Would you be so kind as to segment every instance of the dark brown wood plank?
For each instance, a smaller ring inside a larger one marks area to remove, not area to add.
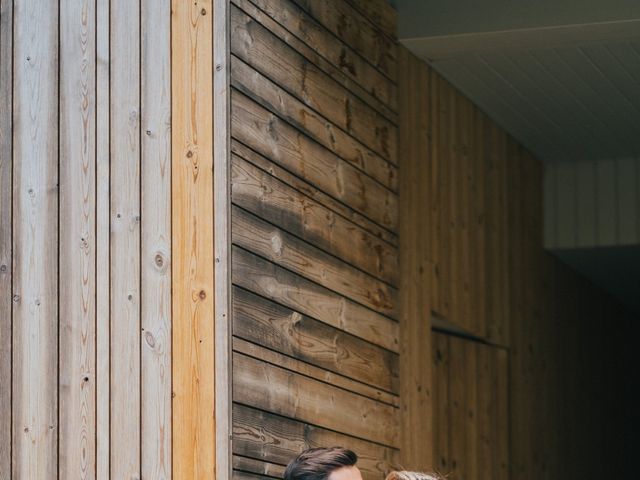
[[[231,52],[237,56],[309,106],[319,112],[337,126],[353,136],[385,158],[396,164],[396,130],[393,124],[328,76],[317,67],[281,41],[256,21],[237,8],[231,7]]]
[[[356,336],[394,352],[398,352],[398,324],[392,320],[364,307],[254,255],[238,247],[233,247],[233,267],[232,271],[234,284],[277,302],[294,310],[341,329]]]
[[[397,413],[394,407],[352,393],[238,353],[234,353],[233,358],[234,377],[233,386],[233,400],[237,402],[326,428],[397,448],[398,438]]]
[[[248,457],[237,455],[233,455],[232,463],[233,469],[238,471],[252,473],[263,476],[280,479],[284,476],[285,466],[266,462]]]
[[[238,91],[234,91],[231,96],[232,106],[231,114],[232,136],[271,160],[305,180],[384,227],[393,231],[397,224],[397,198],[395,194],[377,182],[294,128]]]
[[[323,117],[238,58],[234,56],[231,63],[231,79],[232,85],[298,129],[305,133],[341,158],[373,178],[386,187],[397,193],[397,168],[341,129],[336,127]]]
[[[266,220],[278,225],[285,230],[363,270],[393,285],[397,284],[398,275],[397,266],[397,249],[355,225],[348,220],[321,205],[260,169],[234,155],[232,159],[232,199],[234,203]]]
[[[341,41],[316,21],[306,12],[293,2],[289,0],[250,0],[257,6],[285,28],[305,43],[312,49],[331,63],[339,67],[342,72],[359,84],[375,97],[393,110],[397,109],[396,85],[387,77],[365,60],[348,45]]]
[[[313,0],[293,0],[329,30],[369,61],[373,65],[395,82],[397,76],[396,55],[396,45],[394,41],[382,34],[366,19],[343,0],[327,0],[320,2]]]
[[[388,0],[347,0],[351,5],[371,21],[375,26],[392,39],[396,39],[397,35],[398,13]]]
[[[246,211],[234,206],[232,210],[232,237],[233,243],[301,276],[376,311],[394,318],[397,318],[398,293],[396,289],[345,263],[271,224],[267,223]]]
[[[358,466],[366,480],[379,480],[398,464],[397,457],[398,451],[393,449],[311,425],[238,404],[233,404],[233,448],[235,454],[251,457],[276,464],[285,465],[304,449],[325,446],[341,445],[354,450],[359,455]]]
[[[362,340],[339,329],[313,319],[244,290],[235,288],[233,299],[234,312],[233,329],[234,335],[325,369],[385,390],[398,393],[398,355]]]

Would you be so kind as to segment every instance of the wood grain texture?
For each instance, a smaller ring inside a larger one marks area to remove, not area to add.
[[[397,37],[398,14],[394,7],[386,0],[347,0],[353,7],[359,11],[372,22],[375,26],[392,39]]]
[[[393,231],[397,225],[397,212],[396,197],[393,193],[334,154],[298,131],[242,94],[234,91],[232,95],[232,131],[235,138],[295,174],[384,227]]]
[[[11,473],[11,456],[12,434],[11,419],[12,391],[11,387],[12,363],[12,198],[12,171],[13,167],[12,148],[12,104],[13,86],[12,81],[13,51],[13,2],[9,0],[0,0],[0,353],[0,385],[0,404],[10,407],[0,410],[0,479],[9,480]]]
[[[236,402],[262,409],[268,409],[274,413],[337,431],[380,443],[387,446],[397,447],[398,437],[398,430],[396,422],[396,409],[388,405],[339,389],[334,388],[324,383],[294,373],[279,367],[265,363],[235,352],[233,365],[234,371],[233,397]]]
[[[43,5],[35,0],[14,4],[13,25],[13,105],[13,270],[12,429],[12,477],[17,478],[56,478],[58,467],[58,263],[56,253],[58,249],[58,81],[58,27],[59,13],[57,4]]]
[[[397,290],[325,253],[276,227],[241,209],[234,207],[232,211],[233,242],[238,245],[259,255],[297,274],[378,312],[394,318],[397,316],[398,295]]]
[[[139,40],[140,13],[139,2],[111,1],[111,11],[118,11],[118,15],[111,15],[110,48],[112,55],[110,63],[110,139],[111,172],[110,177],[111,248],[110,323],[111,364],[110,373],[110,473],[112,477],[127,478],[140,475],[140,424],[141,416],[140,393],[140,304],[141,300],[140,277],[140,226],[141,222],[140,197],[140,57]]]
[[[426,65],[403,48],[399,55],[399,68],[401,72],[399,110],[401,121],[399,128],[401,142],[400,159],[400,223],[400,325],[401,353],[400,357],[401,427],[401,460],[405,469],[427,471],[433,467],[431,344],[431,327],[430,286],[432,265],[428,257],[429,230],[427,222],[423,221],[424,212],[429,210],[429,171],[427,167],[429,147],[424,141],[428,131],[428,71]]]
[[[109,69],[109,35],[110,29],[108,0],[97,0],[96,5],[96,428],[96,480],[109,480],[110,446],[110,290],[110,231],[111,215],[109,205],[110,167],[110,126],[109,115],[110,107],[109,84],[110,80]]]
[[[397,168],[348,134],[338,128],[264,76],[236,57],[232,58],[232,75],[233,85],[246,95],[252,98],[299,130],[305,133],[346,161],[391,190],[397,193]]]
[[[59,397],[60,406],[59,459],[58,478],[91,478],[95,475],[96,461],[95,443],[96,407],[96,218],[96,90],[95,53],[96,49],[95,8],[89,1],[72,3],[62,3],[60,7],[60,95],[65,101],[60,103],[60,157],[65,160],[60,162],[60,215],[65,225],[60,230],[59,262],[60,268]]]
[[[383,157],[396,164],[396,130],[391,122],[380,115],[367,104],[328,77],[317,67],[285,44],[254,20],[235,7],[231,9],[231,52],[260,72],[264,74],[290,93],[327,118],[338,127],[357,138]]]
[[[392,110],[397,111],[396,85],[386,77],[346,44],[341,41],[316,21],[292,1],[258,0],[252,0],[253,3],[332,64],[337,66],[347,76],[360,85],[374,97],[381,101]]]
[[[240,248],[233,247],[233,280],[234,284],[277,302],[294,310],[331,325],[336,326],[356,336],[392,351],[398,352],[398,324],[392,320],[376,313],[322,287],[275,265]]]
[[[171,118],[171,53],[170,0],[162,0],[151,5],[143,2],[141,13],[141,128],[143,132],[141,144],[141,167],[143,175],[141,181],[141,336],[141,478],[171,478],[171,357]]]
[[[173,443],[173,478],[210,479],[215,475],[215,379],[214,290],[213,135],[213,40],[212,1],[200,1],[196,4],[174,1],[172,6],[172,274],[173,310],[172,351],[173,406],[172,419]]]
[[[398,383],[398,357],[390,352],[360,339],[340,330],[272,302],[242,289],[234,289],[234,335],[249,341],[315,365],[322,368],[383,389],[397,393]]]
[[[234,428],[234,453],[264,460],[271,463],[285,465],[298,453],[304,449],[329,445],[342,445],[357,452],[359,457],[358,466],[366,480],[384,477],[397,464],[397,450],[393,449],[311,425],[238,404],[233,405]]]
[[[232,178],[233,182],[232,197],[234,203],[272,223],[281,225],[283,229],[363,270],[372,275],[393,285],[397,284],[397,249],[366,231],[334,211],[317,202],[260,169],[234,155],[232,166]],[[261,160],[252,156],[251,161]],[[288,176],[277,175],[288,180]],[[322,199],[322,195],[313,195]],[[264,168],[270,168],[267,163]]]

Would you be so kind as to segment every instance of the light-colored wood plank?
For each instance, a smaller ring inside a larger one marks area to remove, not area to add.
[[[394,352],[398,352],[398,324],[392,320],[364,307],[254,255],[240,248],[233,247],[233,267],[232,271],[234,284],[279,303],[296,311],[341,329],[356,336]]]
[[[96,436],[96,480],[109,480],[110,444],[110,309],[110,211],[109,205],[110,169],[110,138],[109,57],[109,0],[97,0],[96,5],[96,276]]]
[[[397,163],[396,150],[396,131],[393,124],[328,76],[321,70],[298,53],[286,45],[257,22],[237,8],[231,7],[231,52],[266,76],[310,107],[316,110],[337,126],[353,136],[393,163]]]
[[[341,445],[358,453],[358,466],[366,480],[381,479],[391,470],[398,467],[398,451],[378,444],[366,441],[269,413],[235,403],[233,407],[234,429],[234,453],[264,460],[273,463],[285,465],[301,451],[310,448],[331,445]]]
[[[12,336],[12,177],[12,99],[13,87],[12,83],[13,17],[13,2],[9,0],[0,0],[0,353],[0,384],[7,387],[0,388],[0,405],[7,406],[0,411],[0,473],[0,477],[4,480],[9,477],[11,470],[11,446],[12,442],[11,409]]]
[[[58,471],[58,263],[58,133],[58,28],[59,12],[57,4],[44,5],[36,0],[14,3],[13,26],[13,106],[13,304],[12,433],[12,478],[56,478]]]
[[[262,409],[267,409],[279,415],[285,416],[343,433],[348,433],[357,437],[380,443],[387,446],[398,447],[398,433],[396,408],[326,384],[238,353],[233,354],[234,377],[233,394],[234,401]]]
[[[388,37],[382,36],[372,24],[364,18],[346,2],[342,0],[327,0],[323,2],[316,2],[312,0],[293,0],[325,27],[365,58],[373,65],[395,82],[398,73],[396,59],[396,43]]]
[[[141,405],[141,478],[171,478],[171,267],[171,55],[170,0],[162,0],[151,4],[143,3],[141,13],[141,128],[143,132],[141,146],[141,200],[142,226],[141,249]]]
[[[232,58],[232,82],[235,87],[258,102],[262,105],[314,139],[340,157],[393,191],[397,193],[397,168],[341,129],[337,128],[331,123],[264,76],[236,57]]]
[[[308,242],[341,259],[393,285],[397,284],[398,273],[397,268],[397,249],[382,241],[338,214],[306,196],[258,168],[234,155],[232,167],[233,190],[232,197],[234,203],[266,220],[278,225]],[[252,157],[250,161],[260,160]]]
[[[433,465],[433,449],[431,351],[431,314],[429,286],[433,267],[430,261],[428,248],[429,234],[427,223],[423,218],[424,212],[429,209],[429,170],[427,166],[429,145],[424,143],[428,130],[428,68],[406,50],[401,48],[399,56],[399,68],[403,72],[401,76],[399,105],[400,121],[400,213],[399,230],[400,248],[400,317],[401,353],[400,357],[401,427],[401,458],[404,468],[412,470],[430,470]]]
[[[280,39],[299,53],[305,58],[338,83],[342,85],[391,122],[397,125],[398,117],[395,111],[388,107],[350,77],[346,75],[339,66],[332,63],[320,55],[308,45],[286,29],[261,10],[250,0],[233,0],[232,3],[255,20]]]
[[[173,0],[172,5],[172,260],[173,323],[172,351],[173,407],[172,420],[173,442],[173,478],[211,479],[215,473],[216,432],[215,420],[214,255],[213,170],[213,13],[211,0],[201,0],[195,4]]]
[[[232,95],[232,133],[233,137],[305,180],[382,226],[393,231],[397,225],[397,198],[395,194],[303,134],[241,93],[234,91]]]
[[[265,0],[252,0],[253,3],[319,54],[341,70],[345,74],[394,111],[397,110],[396,88],[395,84],[367,62],[358,54],[323,27],[293,2],[289,1]]]
[[[398,355],[371,344],[340,330],[317,321],[244,290],[236,288],[233,297],[234,313],[234,335],[263,346],[317,366],[319,370],[329,373],[334,372],[364,383],[397,393],[398,383]],[[390,395],[375,394],[373,398],[390,403],[395,403]]]
[[[89,1],[71,3],[65,2],[60,4],[60,105],[60,157],[65,160],[60,162],[60,216],[64,219],[64,228],[60,229],[59,263],[60,267],[60,281],[59,383],[60,421],[58,478],[93,478],[96,466],[95,438],[96,412],[96,246],[96,90],[95,56],[96,52],[95,6]]]
[[[140,174],[140,50],[139,46],[140,28],[140,2],[113,0],[110,5],[110,51],[112,56],[110,60],[110,209],[111,216],[110,289],[110,364],[110,476],[117,478],[132,478],[140,475],[140,425],[141,415],[140,392],[140,303],[141,299],[140,280]]]
[[[348,265],[276,227],[235,206],[232,211],[233,219],[233,243],[275,263],[280,266],[378,312],[393,318],[398,316],[398,293],[396,289]]]

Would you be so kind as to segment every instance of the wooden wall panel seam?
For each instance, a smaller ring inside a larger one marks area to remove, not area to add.
[[[388,0],[345,0],[356,10],[357,10],[375,26],[386,35],[388,36],[391,41],[397,41],[398,13]]]

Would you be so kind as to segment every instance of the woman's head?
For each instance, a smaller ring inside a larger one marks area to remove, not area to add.
[[[389,474],[386,478],[386,480],[443,480],[443,478],[435,474],[430,474],[418,472],[404,471],[394,471]]]

